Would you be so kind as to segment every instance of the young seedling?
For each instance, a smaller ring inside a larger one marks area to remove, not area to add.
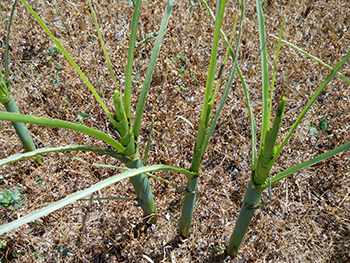
[[[11,206],[12,206],[14,210],[18,209],[20,206],[24,205],[24,203],[26,199],[26,197],[19,192],[22,189],[17,187],[16,188],[12,193],[10,190],[5,189],[4,192],[0,192],[0,206],[7,208]]]
[[[64,257],[68,256],[68,254],[70,250],[70,248],[68,248],[62,249],[63,245],[58,245],[57,248],[58,253],[62,254]]]
[[[333,136],[333,134],[325,135],[324,132],[326,130],[327,126],[327,122],[326,118],[322,118],[318,126],[318,129],[316,128],[314,123],[314,119],[311,121],[310,126],[308,130],[308,134],[311,136],[316,136],[317,139],[312,148],[312,152],[314,152],[318,142],[323,140],[327,140],[329,138]]]

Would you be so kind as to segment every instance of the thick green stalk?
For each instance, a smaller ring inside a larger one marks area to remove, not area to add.
[[[124,104],[120,91],[117,86],[115,77],[111,63],[97,22],[97,18],[90,1],[88,2],[93,15],[100,40],[112,78],[116,85],[113,97],[115,112],[113,116],[112,125],[110,129],[125,148],[123,155],[124,159],[130,159],[135,161],[122,161],[129,168],[138,168],[142,166],[142,164],[138,156],[134,134],[131,122],[131,108],[130,104],[131,92],[132,68],[133,63],[136,38],[136,34],[141,5],[141,0],[137,0],[133,17],[132,30],[130,38],[128,57],[128,62],[126,72],[126,84],[124,96]],[[150,186],[147,176],[143,174],[134,177],[130,178],[137,196],[138,201],[146,216],[153,216],[150,223],[156,223],[158,217],[153,215],[157,213]]]
[[[231,256],[235,256],[238,252],[239,247],[245,235],[260,200],[263,189],[257,189],[256,185],[260,186],[265,183],[267,177],[273,164],[273,159],[275,151],[275,146],[278,134],[283,118],[283,113],[286,101],[284,97],[278,107],[272,129],[268,129],[266,133],[266,138],[264,146],[260,150],[257,167],[256,171],[252,171],[252,175],[243,202],[240,213],[235,226],[233,234],[232,234],[229,246],[226,253]]]
[[[130,178],[130,182],[131,181],[137,196],[138,202],[139,204],[142,208],[145,216],[151,218],[150,222],[154,225],[157,221],[157,211],[153,197],[153,196],[148,178],[145,174],[140,174]],[[126,167],[133,169],[137,169],[143,166],[142,162],[140,158],[138,158],[132,162],[126,163]]]
[[[20,139],[24,148],[27,152],[36,150],[35,144],[34,143],[25,124],[20,122],[12,122],[12,124],[15,128],[16,132]],[[18,107],[17,107],[16,103],[11,95],[9,101],[5,104],[4,105],[7,111],[10,112],[15,113],[19,113]],[[36,162],[40,165],[44,164],[43,163],[40,157],[36,155]]]
[[[249,183],[247,191],[246,191],[242,206],[232,235],[230,241],[229,246],[227,250],[227,254],[231,256],[235,256],[238,252],[241,243],[246,233],[251,221],[256,209],[261,197],[262,191],[256,189],[253,185],[252,178]]]
[[[118,89],[116,89],[113,97],[115,109],[114,117],[116,121],[114,128],[115,128],[121,137],[120,142],[126,149],[124,153],[125,156],[133,160],[133,161],[125,163],[126,166],[133,169],[142,167],[143,165],[138,152],[134,136],[132,129],[129,125],[125,110],[123,105],[123,101],[120,93]],[[156,223],[157,219],[157,212],[153,196],[149,182],[148,178],[145,174],[141,174],[130,178],[130,179],[136,193],[139,204],[142,207],[145,217],[151,217],[150,223]]]
[[[182,236],[186,237],[188,236],[190,232],[190,228],[193,214],[194,207],[196,199],[196,194],[198,183],[199,177],[194,177],[196,178],[190,179],[188,180],[186,188],[187,193],[184,200],[181,218],[180,217],[179,224],[180,232]]]

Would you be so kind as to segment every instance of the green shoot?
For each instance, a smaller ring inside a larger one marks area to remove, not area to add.
[[[70,248],[66,248],[62,250],[62,245],[58,245],[57,247],[57,251],[60,253],[62,253],[62,255],[66,257],[66,255],[67,257],[70,250]]]

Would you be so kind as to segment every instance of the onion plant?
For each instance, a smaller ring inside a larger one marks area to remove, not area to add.
[[[11,27],[12,20],[17,0],[13,4],[8,23],[7,30],[7,34],[5,48],[5,61],[4,65],[5,69],[5,77],[4,77],[0,67],[0,103],[4,105],[4,106],[8,112],[19,113],[18,107],[11,93],[11,90],[9,74],[9,67],[8,58],[9,42]],[[20,122],[12,122],[12,124],[15,128],[16,132],[20,139],[24,148],[27,152],[30,151],[37,150],[31,136],[25,124]],[[36,155],[36,160],[37,164],[41,165],[42,161],[40,157]]]
[[[253,114],[250,105],[248,93],[248,88],[242,75],[240,77],[246,98],[247,105],[251,124],[252,144],[252,158],[251,177],[248,186],[234,230],[227,251],[228,255],[235,256],[238,252],[239,248],[256,209],[264,205],[259,203],[262,194],[265,189],[270,187],[284,178],[292,174],[342,152],[350,148],[350,142],[343,145],[312,159],[292,167],[278,174],[271,178],[270,173],[272,167],[276,161],[284,147],[314,102],[330,81],[334,77],[350,56],[350,50],[347,54],[334,68],[329,68],[331,71],[316,91],[295,121],[288,133],[280,145],[276,145],[277,137],[282,123],[287,99],[283,97],[278,104],[272,127],[270,125],[270,120],[272,113],[272,106],[273,92],[277,60],[281,43],[281,39],[284,22],[282,24],[276,55],[273,74],[272,76],[271,87],[269,87],[269,77],[267,61],[266,40],[265,36],[264,21],[260,0],[256,0],[256,5],[258,18],[261,55],[262,77],[262,112],[261,131],[259,151],[256,150],[256,141],[257,131]],[[271,198],[271,193],[269,190],[269,195]]]
[[[126,70],[126,76],[125,91],[123,95],[120,89],[117,85],[117,81],[108,55],[102,37],[94,10],[90,1],[89,4],[95,23],[100,41],[104,52],[111,77],[115,84],[115,88],[113,98],[115,113],[113,114],[109,111],[99,95],[77,64],[76,64],[60,42],[56,39],[48,28],[40,18],[26,2],[25,0],[21,0],[25,7],[29,11],[77,72],[88,87],[103,109],[107,116],[110,123],[108,128],[114,136],[114,138],[100,131],[75,123],[71,123],[66,121],[41,118],[13,113],[0,112],[0,119],[13,122],[28,123],[73,130],[93,136],[105,142],[111,146],[114,150],[108,150],[84,146],[71,145],[57,148],[42,149],[33,152],[37,154],[42,151],[46,152],[65,151],[90,151],[111,156],[121,161],[129,168],[138,168],[142,167],[142,163],[138,145],[138,141],[141,119],[144,108],[147,95],[155,65],[173,5],[173,0],[168,0],[158,35],[154,45],[148,68],[142,90],[138,102],[134,121],[132,120],[131,111],[131,94],[132,72],[137,30],[141,7],[141,0],[136,0],[134,4],[134,11],[128,53],[128,60]],[[148,178],[144,173],[134,173],[134,176],[129,176],[135,190],[138,202],[142,208],[145,216],[149,218],[151,223],[155,223],[157,219],[157,212],[150,186]],[[24,157],[32,156],[23,154]]]
[[[181,217],[179,221],[180,234],[184,237],[188,236],[190,232],[190,229],[196,197],[201,164],[207,147],[212,134],[214,130],[219,116],[223,108],[236,71],[237,61],[237,55],[239,50],[242,27],[244,11],[244,0],[242,0],[241,5],[240,26],[236,46],[235,55],[233,55],[232,49],[228,46],[226,54],[226,59],[229,51],[230,51],[233,59],[233,65],[224,93],[217,111],[210,125],[210,123],[214,101],[217,93],[217,89],[220,81],[222,72],[225,62],[221,66],[218,76],[218,82],[214,91],[213,84],[217,60],[218,45],[220,37],[223,18],[227,0],[218,0],[215,19],[215,28],[210,62],[206,85],[206,87],[200,121],[198,132],[196,139],[192,162],[191,166],[189,170],[196,173],[195,177],[187,181],[186,193],[184,200]],[[237,17],[233,28],[235,28],[238,16]]]

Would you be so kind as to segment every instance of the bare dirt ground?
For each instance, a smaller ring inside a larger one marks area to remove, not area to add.
[[[177,224],[181,211],[183,195],[164,183],[150,179],[159,214],[158,224],[150,227],[143,222],[141,209],[133,202],[115,201],[79,201],[1,236],[8,244],[0,249],[0,262],[224,262],[350,262],[350,153],[346,152],[285,179],[273,187],[271,203],[257,211],[236,259],[227,258],[224,254],[237,217],[250,174],[251,139],[249,119],[240,80],[236,77],[227,102],[205,156],[199,183],[200,197],[196,204],[190,237],[186,240],[180,239]],[[141,153],[145,148],[151,120],[156,120],[148,164],[165,164],[189,167],[199,120],[210,56],[214,25],[201,2],[178,1],[174,7],[156,67],[142,123],[140,141]],[[62,55],[54,56],[48,49],[54,45],[19,0],[14,17],[10,46],[10,70],[13,95],[22,113],[43,117],[56,118],[74,122],[81,113],[92,115],[80,121],[86,125],[108,133],[106,116],[88,89]],[[283,38],[333,66],[343,58],[350,46],[350,4],[347,0],[335,1],[282,1],[272,0],[263,6],[267,35],[278,35],[284,14],[286,21]],[[0,191],[20,187],[27,200],[19,210],[0,209],[0,224],[5,224],[41,207],[116,174],[114,170],[89,166],[61,154],[48,154],[43,157],[45,165],[39,168],[29,160],[0,167]],[[114,111],[112,100],[114,85],[109,75],[88,5],[82,0],[30,0],[30,4],[65,47],[102,96],[110,111]],[[273,174],[350,141],[349,85],[336,76],[315,103],[279,158]],[[284,137],[296,118],[329,71],[303,55],[283,45],[281,49],[276,80],[275,102],[287,95],[286,113],[279,142]],[[125,75],[128,39],[133,8],[126,0],[102,0],[94,3],[103,35],[118,79],[118,86],[123,88]],[[248,85],[255,115],[260,128],[261,83],[258,30],[255,1],[247,1],[239,63]],[[166,2],[147,0],[142,5],[134,68],[135,77],[133,102],[135,107]],[[78,144],[101,147],[107,146],[96,139],[67,130],[28,125],[38,147]],[[10,123],[0,122],[1,158],[23,151],[19,140]],[[130,181],[124,181],[94,194],[90,197],[135,197]],[[4,63],[5,29],[13,1],[0,1],[0,58],[2,70]],[[325,116],[329,124],[324,134],[334,134],[326,141],[317,141],[316,137],[308,135],[308,128],[312,119],[317,124]],[[229,1],[223,28],[227,35],[231,33],[234,20],[240,9],[240,1]],[[119,165],[115,160],[90,153],[72,153],[89,162]],[[170,172],[160,172],[156,174],[184,188],[186,181],[184,176]],[[273,37],[268,37],[267,47],[271,73],[277,42]],[[221,93],[228,77],[231,64],[230,59],[224,71]],[[222,63],[226,48],[221,41],[217,65]],[[340,71],[350,78],[350,61]],[[57,249],[59,245],[70,251],[66,257]],[[187,62],[178,61],[179,55],[185,55]],[[149,33],[154,33],[149,40],[141,43]],[[56,62],[63,69],[59,73],[55,68]],[[216,4],[210,0],[209,5],[214,9]],[[266,192],[263,201],[269,201]]]

